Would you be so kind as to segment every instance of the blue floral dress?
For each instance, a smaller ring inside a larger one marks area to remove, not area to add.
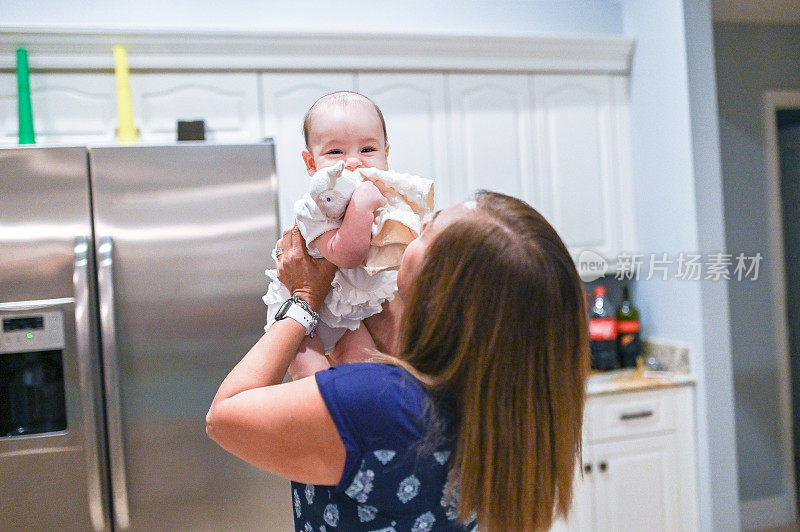
[[[292,483],[292,497],[296,531],[330,532],[334,530],[387,532],[462,531],[474,529],[474,522],[464,524],[457,520],[457,495],[446,485],[452,449],[444,445],[427,450],[431,445],[423,445],[427,430],[427,414],[428,398],[420,383],[402,368],[381,364],[360,363],[337,366],[316,374],[317,384],[346,448],[346,461],[340,482],[335,486],[327,486]]]

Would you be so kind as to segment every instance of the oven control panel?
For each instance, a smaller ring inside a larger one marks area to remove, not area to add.
[[[0,353],[30,352],[63,349],[65,344],[63,318],[62,312],[55,310],[47,310],[49,311],[0,313]]]

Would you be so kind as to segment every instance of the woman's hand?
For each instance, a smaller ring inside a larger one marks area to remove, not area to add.
[[[286,286],[292,295],[296,296],[309,303],[310,307],[315,311],[319,309],[331,288],[331,284],[337,267],[326,259],[314,259],[308,254],[305,241],[296,225],[284,232],[281,239],[277,242],[276,247],[285,249],[277,260],[278,279]]]

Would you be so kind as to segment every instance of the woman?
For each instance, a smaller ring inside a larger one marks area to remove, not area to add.
[[[474,200],[440,211],[406,249],[398,276],[399,295],[404,303],[399,356],[377,355],[382,364],[366,363],[338,366],[304,379],[281,383],[307,329],[293,318],[277,321],[224,380],[207,415],[208,434],[227,450],[257,466],[292,480],[296,530],[464,530],[478,524],[481,531],[544,530],[569,510],[576,460],[579,455],[585,381],[588,371],[588,342],[582,286],[566,248],[545,218],[523,202],[497,193],[479,192]],[[287,250],[279,261],[280,279],[313,310],[320,307],[334,273],[328,263],[308,258],[297,230],[292,230],[278,244]]]

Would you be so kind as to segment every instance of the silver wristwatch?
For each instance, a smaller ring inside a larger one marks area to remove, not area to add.
[[[280,307],[275,316],[275,320],[278,321],[287,318],[291,318],[305,327],[307,335],[311,335],[313,338],[318,320],[318,314],[312,310],[307,302],[295,296],[286,300]]]

